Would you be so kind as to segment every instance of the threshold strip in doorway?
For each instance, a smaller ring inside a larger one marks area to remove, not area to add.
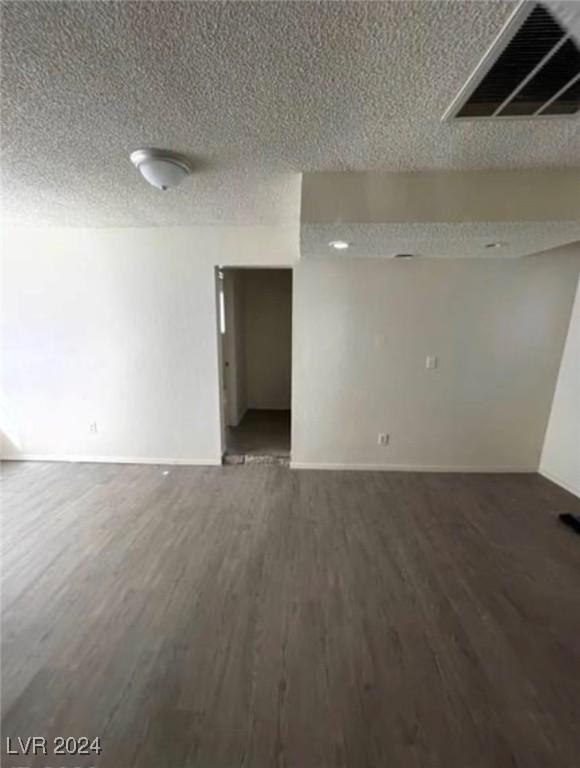
[[[264,465],[289,466],[289,456],[262,454],[256,454],[248,453],[246,454],[240,453],[238,454],[225,454],[222,459],[222,464],[226,466],[256,464]]]

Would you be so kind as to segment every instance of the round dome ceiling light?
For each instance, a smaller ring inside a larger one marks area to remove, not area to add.
[[[151,148],[134,150],[130,156],[130,160],[149,184],[164,191],[177,185],[191,173],[191,168],[186,158],[170,151]]]
[[[351,244],[345,241],[338,240],[334,240],[329,242],[329,246],[337,250],[344,250],[349,248]]]

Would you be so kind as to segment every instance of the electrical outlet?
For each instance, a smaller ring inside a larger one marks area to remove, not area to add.
[[[388,433],[379,433],[378,438],[378,445],[383,446],[388,446],[390,437]]]
[[[430,370],[435,369],[438,367],[438,358],[435,356],[427,356],[425,365],[426,369]]]
[[[96,422],[92,422],[89,427],[89,431],[94,434],[96,434],[98,431],[97,424]]]

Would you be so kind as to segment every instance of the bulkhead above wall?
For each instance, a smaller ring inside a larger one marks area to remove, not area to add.
[[[356,172],[326,172],[304,173],[302,183],[300,245],[301,257],[392,257],[402,254],[430,257],[522,257],[580,240],[580,172],[575,170],[483,170],[479,171],[436,171],[420,173]]]

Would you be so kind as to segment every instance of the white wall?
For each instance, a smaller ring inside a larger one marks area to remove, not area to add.
[[[580,497],[580,281],[579,279],[574,306],[571,318],[543,448],[540,465],[540,472]]]
[[[580,263],[578,247],[567,247],[536,257],[514,260],[352,260],[337,258],[301,261],[294,271],[294,322],[292,458],[295,466],[339,466],[533,471],[537,470]],[[425,370],[426,355],[437,355],[440,366],[435,370]],[[391,433],[390,446],[377,446],[378,432]]]
[[[244,270],[242,283],[244,292],[244,322],[243,335],[245,350],[245,370],[248,408],[283,410],[291,407],[292,316],[292,273],[288,270]]]
[[[237,426],[243,417],[247,409],[246,375],[245,362],[244,329],[244,305],[243,272],[235,269],[225,269],[223,283],[225,299],[226,331],[224,338],[224,373],[225,389],[227,404],[228,426]]]
[[[5,456],[16,456],[159,460],[191,462],[218,462],[221,454],[214,266],[218,264],[292,264],[298,256],[296,227],[207,227],[188,228],[4,230],[2,239],[3,305],[2,317],[3,357],[2,406]],[[98,433],[90,433],[90,423],[97,422]]]
[[[295,270],[293,348],[293,460],[299,464],[537,469],[578,275],[579,247],[519,260],[465,261],[446,260],[400,261],[301,261]],[[199,462],[218,462],[221,450],[214,265],[290,265],[297,259],[297,229],[230,227],[100,230],[66,229],[3,231],[3,398],[1,406],[7,456]],[[439,355],[441,365],[435,372],[423,369],[426,354]],[[375,445],[378,431],[391,432],[391,445],[385,449]],[[96,435],[88,430],[93,421],[99,426]]]

